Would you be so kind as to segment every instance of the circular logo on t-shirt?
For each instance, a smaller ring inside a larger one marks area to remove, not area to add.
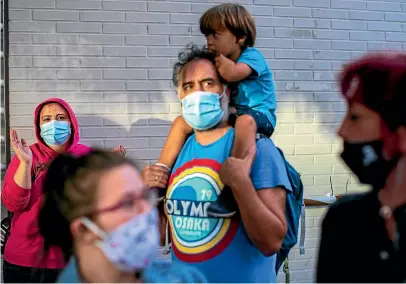
[[[172,236],[172,246],[174,254],[181,260],[187,262],[198,262],[210,259],[222,252],[229,244],[235,235],[238,228],[238,220],[227,218],[212,218],[207,215],[207,209],[212,202],[217,200],[217,198],[224,186],[220,179],[218,174],[221,164],[216,161],[208,159],[195,159],[178,168],[171,177],[167,193],[166,210],[171,228]]]

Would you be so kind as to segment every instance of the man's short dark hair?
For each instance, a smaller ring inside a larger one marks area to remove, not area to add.
[[[215,65],[215,56],[213,52],[209,50],[204,46],[200,46],[193,44],[188,44],[178,55],[178,61],[174,65],[172,79],[172,81],[175,87],[178,87],[180,76],[181,76],[185,66],[189,63],[195,60],[204,59],[208,60]],[[223,82],[223,80],[219,74],[219,76],[221,81]]]

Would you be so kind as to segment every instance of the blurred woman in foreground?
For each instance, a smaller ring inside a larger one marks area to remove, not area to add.
[[[66,268],[62,271],[58,282],[68,283],[97,282],[205,282],[204,277],[194,269],[185,266],[155,261],[158,252],[159,244],[158,215],[155,207],[156,195],[143,182],[133,163],[121,155],[114,153],[94,150],[88,154],[77,158],[69,155],[58,156],[51,164],[44,182],[44,200],[39,217],[40,232],[45,240],[45,248],[58,247],[62,249],[66,260],[70,259]]]
[[[317,273],[317,282],[390,282],[395,283],[406,282],[406,82],[406,54],[395,54],[389,55],[384,53],[370,55],[349,64],[343,72],[341,79],[341,90],[348,104],[348,111],[338,133],[345,143],[341,157],[362,183],[371,185],[372,191],[343,198],[331,206],[323,222]]]

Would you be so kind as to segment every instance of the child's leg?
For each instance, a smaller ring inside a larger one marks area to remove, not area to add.
[[[244,158],[246,153],[253,143],[256,143],[257,133],[261,133],[269,137],[273,133],[273,128],[266,115],[253,110],[248,110],[241,114],[234,120],[234,118],[230,118],[230,123],[235,127],[235,138],[231,156],[238,158]],[[208,215],[214,217],[227,218],[233,216],[238,210],[238,206],[235,200],[231,189],[226,185],[215,202],[211,203],[207,211]]]
[[[178,116],[174,121],[171,126],[169,134],[159,157],[158,162],[159,163],[166,165],[171,168],[172,168],[188,136],[193,130],[184,120],[183,116]]]
[[[246,114],[238,116],[235,123],[235,139],[231,154],[234,157],[239,158],[243,158],[250,147],[255,143],[257,130],[257,125],[255,119],[251,115]]]
[[[235,138],[233,146],[231,156],[238,158],[244,158],[244,157],[250,146],[252,146],[256,139],[256,135],[257,125],[255,120],[252,116],[247,114],[244,114],[237,117],[234,127],[235,129]],[[216,201],[210,204],[207,211],[209,216],[216,217],[225,218],[233,216],[238,210],[238,206],[235,200],[232,192],[230,188],[226,185],[218,197]]]

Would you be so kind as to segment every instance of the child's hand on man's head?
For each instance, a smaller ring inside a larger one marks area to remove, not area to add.
[[[235,64],[231,59],[229,59],[222,54],[220,53],[216,53],[215,62],[216,67],[222,77],[226,78],[228,74],[232,73],[234,68]]]

